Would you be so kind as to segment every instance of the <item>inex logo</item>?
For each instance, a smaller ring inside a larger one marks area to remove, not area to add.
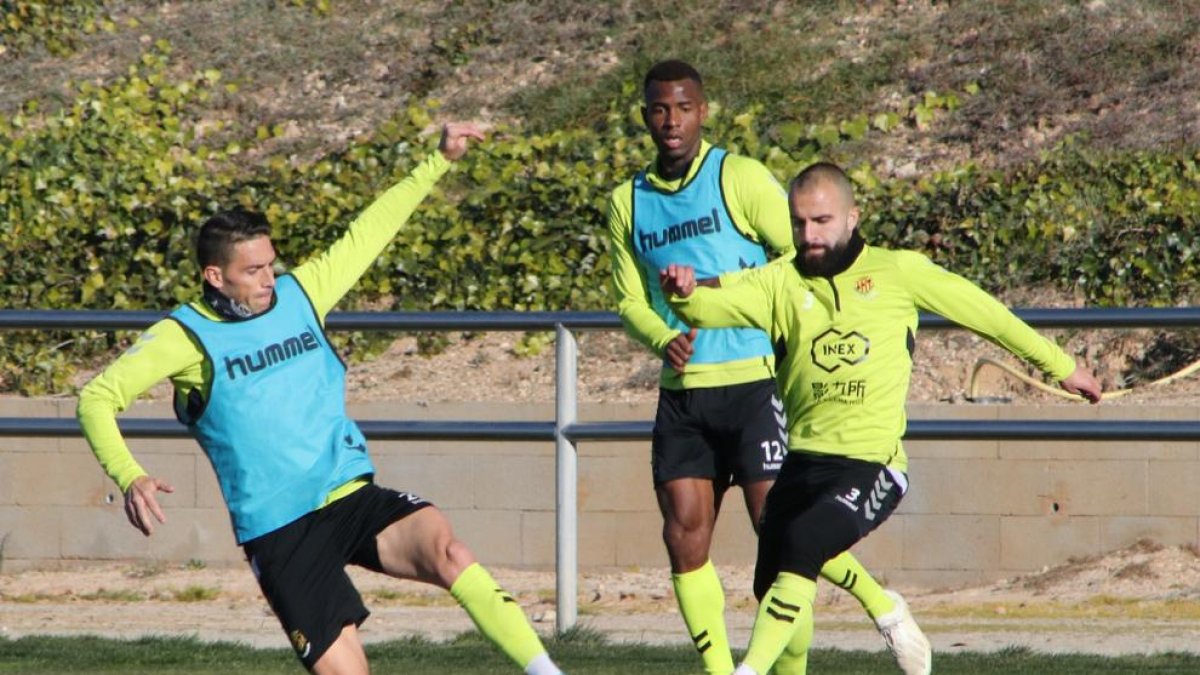
[[[843,365],[854,365],[863,361],[867,358],[870,345],[869,339],[855,331],[844,333],[836,329],[831,328],[815,338],[812,343],[811,356],[814,364],[827,372],[834,372]]]

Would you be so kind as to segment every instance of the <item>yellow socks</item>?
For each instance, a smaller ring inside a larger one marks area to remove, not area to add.
[[[812,635],[807,635],[797,632],[777,660],[772,671],[773,675],[807,675],[807,659]]]
[[[894,609],[895,604],[878,583],[852,554],[847,551],[826,562],[820,571],[822,577],[849,592],[858,600],[872,619],[885,615]]]
[[[766,673],[773,664],[776,675],[804,675],[807,670],[807,657],[812,638],[812,605],[816,595],[816,583],[797,575],[785,572],[780,574],[763,599],[744,663],[758,673]],[[854,556],[847,551],[826,562],[820,571],[821,576],[854,595],[873,619],[886,614],[894,608],[894,602]],[[795,617],[794,622],[788,622],[787,617]]]
[[[792,654],[807,653],[813,635],[813,604],[816,594],[816,582],[792,573],[782,571],[762,599],[754,625],[748,651],[742,663],[757,673],[767,673],[787,648]]]
[[[693,641],[702,658],[706,673],[718,673],[728,675],[734,668],[724,620],[725,598],[723,589],[711,561],[706,561],[704,565],[693,571],[672,575],[673,586],[681,612]]]
[[[533,629],[520,606],[511,595],[501,589],[490,574],[479,563],[474,563],[463,571],[450,588],[450,593],[466,611],[482,634],[501,649],[506,655],[524,669],[532,665],[541,666],[552,663],[546,658],[538,659],[547,653],[539,637]],[[553,671],[547,670],[543,672],[557,672],[556,666]]]

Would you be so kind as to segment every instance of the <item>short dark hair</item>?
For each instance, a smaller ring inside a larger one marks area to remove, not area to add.
[[[835,163],[822,161],[808,166],[793,178],[789,186],[789,193],[797,192],[822,181],[829,181],[848,199],[850,204],[855,204],[854,188],[851,180],[842,168]]]
[[[215,214],[206,220],[201,227],[196,240],[196,253],[197,261],[202,269],[210,265],[223,266],[229,262],[232,256],[232,249],[235,244],[262,236],[270,236],[271,232],[270,226],[264,214],[238,206]]]
[[[676,59],[671,59],[657,62],[646,73],[643,83],[643,92],[647,90],[652,82],[671,82],[685,80],[694,81],[703,91],[703,83],[700,73],[692,66],[686,62]]]

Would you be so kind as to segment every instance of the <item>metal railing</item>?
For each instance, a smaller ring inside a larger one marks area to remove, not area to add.
[[[335,312],[326,317],[328,330],[433,331],[556,331],[555,420],[546,422],[362,420],[358,423],[367,439],[394,440],[504,440],[555,441],[556,451],[556,629],[562,633],[577,623],[577,441],[644,440],[651,437],[651,421],[579,422],[577,400],[577,344],[573,330],[621,330],[621,320],[612,312]],[[905,438],[913,440],[1131,440],[1180,441],[1200,440],[1200,421],[1087,420],[911,420]],[[1017,309],[1016,314],[1036,328],[1200,328],[1200,307],[1181,308],[1065,309]],[[167,315],[159,311],[27,310],[0,310],[0,330],[141,330]],[[0,436],[75,437],[82,435],[75,419],[16,417],[0,417]],[[181,438],[189,436],[186,428],[172,419],[123,419],[118,422],[122,433],[131,438]],[[934,314],[921,314],[920,324],[923,329],[957,328],[956,324]]]

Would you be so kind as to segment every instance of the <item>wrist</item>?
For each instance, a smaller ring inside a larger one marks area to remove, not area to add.
[[[437,172],[440,175],[448,171],[454,161],[449,159],[440,148],[435,152],[430,154],[426,161],[430,168]]]

